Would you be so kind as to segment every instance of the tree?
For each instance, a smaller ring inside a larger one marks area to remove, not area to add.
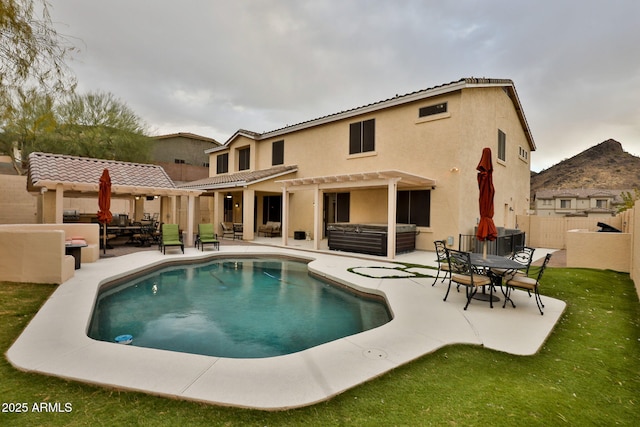
[[[54,111],[54,105],[52,97],[41,93],[32,88],[25,91],[21,90],[17,91],[17,102],[6,116],[4,128],[0,134],[0,150],[8,153],[11,157],[16,170],[20,175],[23,169],[21,163],[41,140],[50,132],[54,132],[57,127],[57,123]],[[16,158],[18,153],[23,153],[24,155]]]
[[[35,84],[47,92],[67,92],[74,87],[75,83],[66,65],[65,60],[74,48],[53,29],[46,0],[0,0],[0,102],[5,103],[11,100],[15,90],[21,89],[31,84]],[[36,10],[36,4],[41,5],[40,14]]]
[[[146,135],[146,129],[141,119],[123,102],[110,93],[98,92],[90,92],[84,95],[73,94],[57,109],[59,126],[56,133],[51,140],[43,140],[44,144],[54,144],[48,147],[41,145],[39,149],[45,149],[50,152],[57,152],[67,154],[82,156],[125,161],[142,162],[148,161],[151,145],[150,140]]]
[[[633,208],[637,200],[640,200],[640,190],[636,188],[632,193],[628,191],[622,192],[621,195],[623,201],[623,205],[618,208],[618,213],[625,211],[629,209]]]
[[[33,96],[36,87],[46,93],[49,97],[72,92],[75,87],[75,81],[64,62],[74,48],[53,29],[46,0],[0,0],[0,131],[0,153],[5,153],[11,156],[18,171],[14,156],[15,141],[11,132],[7,132],[8,122],[16,110],[25,110],[24,100]],[[23,138],[28,138],[27,134],[22,134]],[[21,125],[17,124],[14,131]]]
[[[150,138],[146,136],[145,126],[140,118],[123,102],[110,93],[93,92],[83,95],[73,94],[59,104],[51,97],[33,89],[28,91],[20,91],[20,100],[9,117],[4,128],[0,133],[0,143],[19,149],[23,163],[30,153],[36,151],[143,163],[148,161],[151,147]],[[21,168],[16,167],[17,172],[21,174]]]

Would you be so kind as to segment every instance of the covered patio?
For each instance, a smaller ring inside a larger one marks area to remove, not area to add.
[[[276,181],[282,184],[282,199],[283,203],[282,212],[282,229],[287,231],[290,218],[289,195],[294,192],[303,191],[313,191],[313,229],[311,234],[313,238],[313,249],[317,250],[321,249],[321,242],[323,234],[323,228],[324,193],[335,191],[345,191],[365,189],[387,189],[387,258],[392,259],[396,257],[396,220],[398,189],[435,189],[436,180],[396,170],[388,170],[386,171],[376,171],[291,179]],[[282,244],[287,247],[289,239],[287,232],[282,232]],[[370,209],[376,209],[376,206],[371,206]]]
[[[64,222],[64,198],[96,198],[95,211],[99,210],[97,201],[100,177],[104,169],[108,169],[112,180],[111,198],[128,200],[132,221],[140,221],[144,214],[144,203],[147,198],[160,200],[160,222],[179,223],[178,209],[181,197],[187,197],[187,209],[186,224],[181,224],[186,233],[185,244],[192,246],[195,227],[196,202],[202,191],[195,189],[178,188],[166,173],[162,167],[155,165],[106,160],[47,153],[34,152],[30,154],[27,187],[28,191],[36,194],[38,198],[38,223],[60,224]]]

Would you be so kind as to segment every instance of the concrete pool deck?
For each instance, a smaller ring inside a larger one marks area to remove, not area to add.
[[[544,316],[540,315],[534,300],[522,291],[514,291],[513,298],[517,306],[502,308],[502,301],[490,308],[488,303],[474,300],[464,312],[465,293],[452,291],[447,301],[443,302],[447,284],[439,282],[432,287],[433,278],[371,278],[349,272],[348,268],[361,267],[361,272],[371,275],[389,276],[390,269],[398,265],[384,260],[266,246],[222,246],[219,251],[185,248],[185,255],[176,250],[163,256],[159,251],[145,251],[82,265],[73,278],[59,286],[6,353],[11,364],[18,369],[121,389],[140,391],[157,395],[223,405],[271,410],[293,408],[320,402],[449,344],[470,344],[518,355],[531,355],[537,352],[551,332],[566,306],[564,302],[543,296]],[[381,327],[289,355],[259,359],[232,359],[166,351],[98,341],[88,338],[86,334],[98,289],[101,284],[142,269],[168,261],[202,259],[218,254],[243,256],[276,254],[310,259],[309,268],[318,274],[343,283],[350,283],[354,288],[385,296],[393,314],[393,320]],[[435,253],[417,251],[400,257],[395,261],[435,266]],[[545,250],[536,250],[536,258],[544,256]]]

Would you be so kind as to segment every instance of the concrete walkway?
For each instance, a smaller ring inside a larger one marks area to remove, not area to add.
[[[274,247],[267,245],[227,245],[223,243],[219,252],[208,250],[204,253],[187,247],[184,255],[178,250],[164,256],[157,250],[139,252],[128,255],[102,259],[95,263],[83,264],[74,277],[58,287],[6,354],[11,364],[19,369],[122,389],[136,390],[158,395],[224,405],[274,410],[304,406],[322,401],[442,347],[452,344],[470,344],[519,355],[530,355],[537,352],[553,329],[565,308],[564,302],[543,296],[545,315],[541,316],[533,299],[523,292],[514,291],[513,296],[518,308],[496,304],[492,310],[486,302],[475,301],[464,311],[465,295],[452,290],[447,301],[442,301],[447,285],[439,282],[432,287],[433,278],[408,277],[395,279],[366,277],[347,271],[351,267],[363,271],[374,271],[384,275],[397,265],[384,260]],[[309,269],[322,276],[386,298],[393,314],[393,320],[380,327],[289,355],[259,359],[229,359],[152,349],[91,340],[86,334],[96,296],[101,284],[168,261],[205,259],[212,256],[270,255],[294,256],[310,260]],[[435,253],[417,251],[398,257],[399,261],[435,266]],[[537,257],[544,256],[543,251],[536,251]]]

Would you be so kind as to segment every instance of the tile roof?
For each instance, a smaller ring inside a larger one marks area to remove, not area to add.
[[[245,171],[229,174],[223,174],[179,185],[179,188],[197,189],[201,190],[223,188],[230,188],[258,182],[292,173],[297,171],[297,165],[284,166],[284,165],[261,170],[251,171]]]
[[[166,173],[162,167],[156,165],[125,162],[37,152],[29,154],[29,185],[38,186],[38,182],[53,181],[64,184],[97,184],[104,169],[109,169],[112,185],[117,185],[131,187],[149,187],[169,189],[176,189],[175,184]]]
[[[487,87],[503,87],[513,103],[526,136],[532,150],[535,151],[536,146],[514,85],[512,79],[480,78],[470,77],[401,95],[353,108],[345,110],[262,133],[253,132],[243,129],[238,130],[220,147],[215,147],[204,152],[208,153],[221,151],[229,146],[234,139],[240,136],[244,136],[257,140],[280,136],[292,132],[319,125],[394,106],[425,99],[466,88]]]

